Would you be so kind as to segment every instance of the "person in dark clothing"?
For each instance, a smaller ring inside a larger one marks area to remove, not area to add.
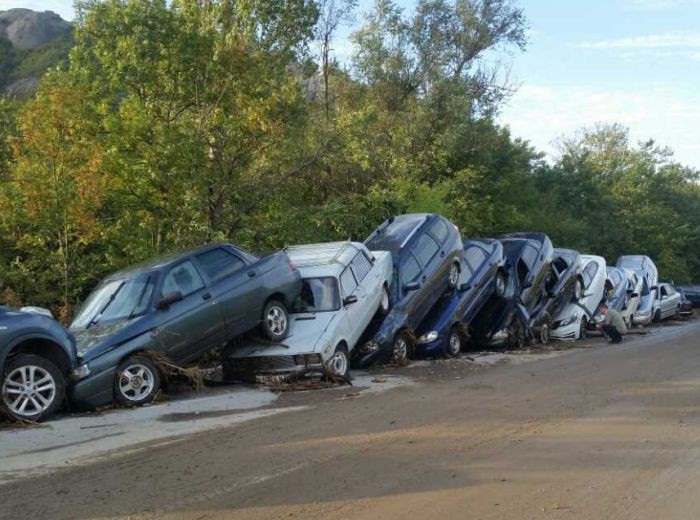
[[[603,322],[598,326],[604,336],[612,343],[620,343],[623,337],[627,332],[627,328],[623,320],[618,311],[611,309],[603,301],[599,306],[600,313],[603,317]]]

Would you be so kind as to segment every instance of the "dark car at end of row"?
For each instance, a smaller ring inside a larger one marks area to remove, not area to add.
[[[224,345],[240,335],[257,327],[271,340],[281,340],[286,336],[290,323],[287,310],[299,295],[302,284],[300,274],[284,252],[278,252],[261,259],[235,246],[228,244],[213,244],[196,249],[154,259],[114,274],[102,281],[86,300],[69,328],[77,339],[79,363],[70,392],[71,403],[78,408],[93,408],[111,403],[114,399],[128,406],[145,404],[153,399],[162,382],[157,357],[178,365],[194,361],[212,348]]]
[[[394,267],[390,289],[391,311],[382,319],[370,325],[361,342],[354,359],[355,366],[363,367],[378,361],[387,361],[394,359],[400,362],[412,356],[416,329],[437,301],[447,290],[456,288],[459,281],[463,249],[462,240],[457,227],[444,217],[434,214],[409,214],[392,217],[384,222],[366,239],[365,244],[371,251],[387,251],[391,253]]]

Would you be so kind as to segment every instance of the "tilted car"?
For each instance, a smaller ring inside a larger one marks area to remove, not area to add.
[[[354,361],[356,365],[366,366],[376,361],[387,361],[393,359],[403,361],[412,356],[414,345],[414,332],[440,297],[449,289],[455,289],[459,281],[463,248],[462,241],[456,226],[442,216],[433,214],[410,214],[390,218],[381,225],[366,239],[365,244],[371,251],[387,251],[392,255],[393,273],[390,288],[391,309],[385,318],[370,326],[358,349]]]
[[[626,278],[626,292],[627,294],[626,301],[620,312],[621,316],[625,322],[628,328],[632,328],[634,321],[634,315],[639,305],[641,292],[644,281],[642,277],[638,276],[636,272],[630,269],[623,268],[622,270]]]
[[[603,257],[591,255],[581,255],[580,259],[582,278],[582,295],[577,301],[568,303],[557,314],[553,315],[552,331],[551,336],[556,339],[578,339],[585,338],[586,332],[600,302],[604,299],[606,280],[606,262]]]
[[[623,269],[612,266],[607,266],[606,271],[606,278],[604,286],[604,293],[602,301],[610,308],[622,313],[629,297],[628,290],[628,282],[627,275]],[[597,309],[593,314],[593,320],[589,321],[588,330],[595,329],[602,320],[600,312]]]
[[[551,241],[547,235],[540,233],[513,233],[499,239],[503,245],[507,272],[507,284],[504,298],[492,298],[471,322],[472,340],[475,344],[481,345],[519,347],[537,332],[531,329],[531,314],[547,300],[546,284],[551,275],[550,271],[553,249]]]
[[[655,310],[654,321],[659,321],[670,318],[680,318],[681,308],[681,295],[670,283],[659,283],[656,289],[656,298],[658,302],[657,307]]]
[[[194,360],[212,348],[224,345],[243,333],[257,327],[269,338],[276,341],[286,338],[289,327],[288,309],[300,293],[302,285],[300,274],[285,252],[278,252],[261,259],[237,247],[227,244],[215,244],[204,247],[154,259],[112,275],[103,280],[87,299],[69,328],[77,340],[80,366],[75,370],[75,381],[69,392],[72,403],[79,407],[98,407],[116,400],[127,405],[140,405],[151,401],[160,387],[161,379],[154,356],[162,356],[171,362],[180,365]]]
[[[361,243],[342,242],[336,243],[296,246],[287,249],[287,253],[299,270],[303,280],[303,287],[299,301],[291,317],[290,335],[277,345],[246,338],[241,346],[226,351],[223,363],[225,380],[251,380],[258,376],[279,375],[309,371],[326,371],[342,376],[348,375],[351,355],[360,337],[375,315],[389,312],[389,289],[393,268],[390,252],[370,251]]]
[[[76,365],[77,356],[75,340],[71,334],[42,309],[28,308],[17,310],[6,307],[0,307],[0,374],[2,374],[2,402],[4,408],[13,418],[34,421],[40,421],[48,418],[62,406],[69,378]]]
[[[693,307],[700,307],[700,285],[690,284],[686,284],[679,287],[683,289],[684,296],[693,304]]]
[[[558,315],[569,303],[579,301],[583,296],[583,275],[579,252],[569,249],[555,248],[553,251],[549,274],[545,284],[546,296],[536,308],[530,313],[531,327],[535,332],[537,339],[543,343],[548,343],[553,325],[553,317]]]
[[[634,271],[642,280],[641,288],[639,292],[639,302],[633,316],[633,324],[643,325],[648,325],[652,320],[658,305],[655,295],[655,288],[658,282],[658,270],[654,262],[649,256],[643,255],[623,255],[618,258],[616,264],[618,268],[628,269]]]
[[[464,257],[461,264],[460,282],[457,290],[449,292],[438,301],[416,331],[417,340],[416,355],[421,357],[444,356],[454,357],[458,356],[464,344],[468,341],[470,323],[492,296],[501,297],[505,296],[507,277],[502,244],[497,240],[464,240]]]

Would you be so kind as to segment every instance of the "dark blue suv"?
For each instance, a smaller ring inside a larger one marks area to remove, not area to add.
[[[356,355],[355,362],[357,366],[366,366],[375,361],[387,361],[391,359],[401,362],[413,355],[415,330],[441,296],[449,289],[455,289],[459,282],[463,252],[463,247],[458,228],[444,217],[433,214],[409,214],[390,218],[380,225],[364,242],[370,250],[390,251],[394,266],[390,292],[391,309],[384,319],[370,326]]]

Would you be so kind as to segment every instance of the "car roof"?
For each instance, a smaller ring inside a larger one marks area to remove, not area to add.
[[[111,274],[104,279],[107,280],[112,280],[161,269],[177,263],[185,258],[205,252],[218,247],[222,247],[238,249],[230,244],[219,242],[180,251],[159,255],[145,260],[130,266]]]
[[[285,250],[290,259],[303,275],[307,276],[311,274],[319,276],[321,272],[326,273],[322,275],[336,275],[345,268],[360,251],[367,251],[363,244],[357,242],[346,241],[342,242],[321,243],[291,246]]]
[[[395,216],[388,219],[372,232],[365,242],[365,245],[372,250],[384,250],[394,253],[400,250],[411,238],[418,228],[433,217],[440,217],[436,215],[427,213],[416,213]]]

